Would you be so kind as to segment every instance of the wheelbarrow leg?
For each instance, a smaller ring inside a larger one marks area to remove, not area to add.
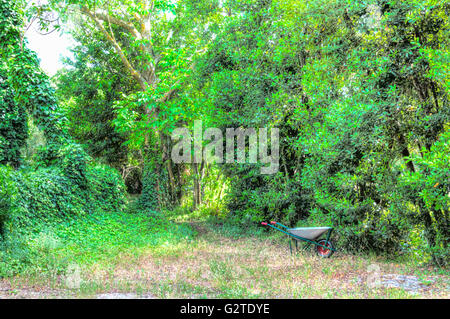
[[[331,228],[328,232],[326,240],[326,242],[328,242],[331,235],[331,233],[333,230],[333,228]]]
[[[310,247],[311,243],[309,242],[307,242],[305,246],[304,244],[303,251],[305,251]]]
[[[293,254],[293,250],[294,248],[292,244],[292,242],[295,242],[295,248],[294,252],[297,253],[298,251],[298,245],[297,240],[290,238],[289,241],[289,246],[291,255]]]

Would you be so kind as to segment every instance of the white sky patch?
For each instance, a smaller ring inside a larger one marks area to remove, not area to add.
[[[32,25],[26,32],[25,36],[28,40],[28,48],[36,52],[41,62],[41,67],[49,76],[53,76],[59,69],[63,68],[62,59],[66,57],[72,58],[73,54],[69,51],[70,47],[75,45],[75,42],[69,34],[56,31],[46,35],[43,35],[38,32],[38,25]],[[45,34],[45,31],[41,32]]]

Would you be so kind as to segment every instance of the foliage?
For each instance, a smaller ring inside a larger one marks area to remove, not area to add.
[[[118,211],[122,210],[127,201],[125,195],[126,193],[125,186],[122,178],[115,169],[105,165],[96,164],[98,165],[87,167],[87,179],[89,182],[90,186],[87,191],[92,202],[97,208],[97,210],[101,210],[105,212]]]
[[[158,178],[157,174],[150,168],[145,171],[143,178],[143,187],[141,195],[138,202],[142,208],[150,210],[159,210],[158,201],[158,197],[162,195],[161,192],[157,192],[157,185],[156,181]]]
[[[125,187],[119,174],[111,167],[97,165],[87,167],[85,179],[78,179],[66,175],[62,169],[57,167],[40,168],[35,171],[31,170],[18,171],[12,172],[0,166],[1,199],[0,204],[1,208],[0,225],[3,230],[3,239],[1,246],[0,255],[7,255],[3,266],[9,265],[15,274],[14,266],[17,262],[17,267],[26,267],[33,257],[29,251],[28,243],[31,237],[53,224],[76,218],[82,218],[96,212],[121,212],[125,203]]]
[[[0,109],[17,110],[21,115],[7,125],[19,133],[16,139],[0,134],[3,154],[12,154],[8,162],[18,163],[18,154],[26,129],[25,109],[31,114],[49,142],[35,155],[33,167],[14,172],[4,169],[2,174],[17,183],[6,192],[17,193],[13,188],[24,188],[19,207],[27,213],[7,216],[30,216],[31,221],[62,213],[75,217],[86,211],[115,210],[120,206],[123,185],[119,176],[93,164],[87,154],[119,168],[125,178],[131,169],[142,181],[142,193],[138,202],[147,212],[187,203],[200,212],[218,216],[226,201],[231,221],[244,226],[266,219],[277,219],[291,226],[335,226],[339,247],[355,252],[366,251],[390,255],[423,253],[422,259],[445,267],[448,262],[449,161],[448,137],[450,118],[448,73],[450,38],[450,3],[424,0],[390,1],[307,0],[195,1],[50,1],[50,5],[66,19],[77,24],[72,31],[80,44],[75,50],[76,58],[57,78],[58,94],[68,118],[68,132],[87,146],[87,153],[67,136],[49,81],[39,68],[36,56],[24,46],[19,28],[21,21],[9,1],[0,0],[0,52],[4,65],[5,100]],[[272,175],[260,175],[260,164],[173,163],[170,157],[172,130],[179,126],[191,127],[201,117],[204,127],[280,128],[280,152],[279,171]],[[63,190],[75,195],[65,200],[60,197]],[[4,201],[3,206],[13,210],[11,202]],[[40,199],[39,193],[50,194]]]
[[[424,248],[425,252],[432,255],[435,263],[444,266],[448,263],[450,254],[449,247],[450,234],[448,226],[450,205],[450,163],[448,159],[448,155],[450,151],[450,131],[447,129],[433,145],[430,150],[426,149],[422,150],[422,156],[414,156],[415,162],[420,170],[413,172],[406,172],[399,182],[406,197],[415,205],[415,209],[408,209],[414,224],[420,225],[424,223],[429,226],[424,229],[428,237],[434,238],[434,244]]]
[[[28,49],[21,28],[23,21],[18,9],[18,5],[6,0],[1,0],[0,5],[0,18],[1,22],[0,37],[1,80],[2,84],[2,95],[4,99],[2,106],[2,117],[5,117],[5,122],[2,121],[2,135],[0,139],[2,152],[12,158],[2,159],[1,163],[5,164],[9,161],[16,167],[20,161],[19,148],[24,145],[28,133],[27,128],[28,113],[32,115],[37,125],[44,134],[50,149],[55,150],[69,138],[63,129],[61,115],[57,108],[54,92],[47,75],[40,69],[39,61],[35,53]],[[6,110],[9,115],[3,114]]]
[[[7,277],[23,272],[32,274],[37,273],[41,276],[58,277],[66,273],[70,266],[75,264],[81,267],[90,267],[94,265],[115,263],[123,252],[132,251],[133,255],[138,256],[142,251],[156,250],[168,245],[191,239],[194,233],[190,228],[170,222],[162,216],[152,213],[139,211],[131,213],[126,213],[113,210],[109,213],[97,212],[78,218],[71,217],[63,220],[50,218],[49,222],[38,230],[27,234],[27,241],[21,240],[0,242],[0,277]]]
[[[295,224],[298,220],[306,218],[308,215],[309,206],[311,202],[310,194],[302,190],[300,183],[294,179],[286,179],[280,171],[276,174],[267,176],[259,174],[259,170],[254,169],[251,167],[244,167],[237,173],[240,178],[233,178],[231,182],[231,191],[227,194],[228,200],[228,205],[236,222],[243,224],[247,224],[257,222],[261,220],[276,220],[286,224]]]
[[[57,167],[41,168],[35,171],[19,171],[12,173],[7,180],[13,181],[5,192],[13,192],[20,188],[13,205],[9,205],[11,214],[9,223],[17,227],[38,225],[55,217],[80,216],[100,209],[105,211],[120,210],[125,202],[123,181],[114,169],[103,166],[92,166],[87,169],[85,178],[77,179],[66,175],[62,169]]]
[[[28,131],[27,122],[27,115],[25,107],[21,104],[17,104],[14,100],[14,93],[8,84],[8,80],[3,69],[3,65],[0,65],[0,136],[0,164],[4,165],[9,164],[14,167],[18,167],[21,161],[20,150],[24,146],[27,136]]]
[[[446,62],[450,25],[447,18],[449,7],[447,3],[437,4],[424,1],[357,2],[341,1],[284,1],[262,2],[256,1],[248,6],[239,8],[240,13],[227,19],[208,51],[199,61],[197,83],[214,106],[222,110],[222,116],[215,118],[219,126],[250,127],[280,127],[280,172],[274,176],[259,176],[256,166],[231,167],[226,171],[234,184],[229,195],[229,206],[232,215],[242,222],[277,218],[290,224],[315,225],[319,223],[336,226],[340,246],[354,251],[369,250],[381,253],[407,253],[406,244],[411,228],[420,225],[426,227],[422,239],[427,241],[429,246],[447,250],[448,236],[442,225],[448,224],[448,208],[440,206],[439,214],[433,213],[429,191],[414,186],[413,179],[404,180],[410,174],[425,184],[428,174],[422,160],[435,152],[434,145],[450,120],[446,84]],[[431,180],[443,185],[441,201],[447,198],[446,167],[440,166]],[[442,265],[441,253],[433,251],[432,260]],[[412,182],[408,192],[399,192],[402,185]],[[418,209],[421,214],[407,213]],[[443,161],[448,162],[448,155],[443,155]],[[441,52],[441,58],[431,52]]]
[[[98,32],[92,33],[87,32],[87,26],[82,26],[71,33],[80,44],[72,50],[75,59],[65,61],[67,67],[59,71],[53,79],[57,86],[56,94],[62,109],[64,109],[67,120],[66,126],[71,137],[79,143],[87,145],[87,152],[96,159],[121,170],[127,165],[127,159],[128,148],[123,144],[126,140],[126,135],[116,131],[113,125],[113,121],[116,117],[113,106],[115,101],[121,99],[122,94],[126,94],[135,87],[134,83],[126,76],[126,72],[120,63],[111,46],[105,46],[101,40],[101,36]]]
[[[5,230],[4,225],[14,204],[15,199],[17,195],[17,189],[13,186],[15,186],[11,179],[12,170],[4,166],[0,166],[0,236],[4,234]]]
[[[47,143],[34,155],[33,166],[25,166],[15,171],[0,165],[0,211],[1,250],[2,264],[0,269],[8,275],[19,271],[20,265],[29,261],[28,250],[28,241],[31,234],[52,222],[85,215],[97,211],[120,211],[125,203],[125,189],[123,181],[116,170],[109,167],[91,164],[91,160],[81,146],[72,142],[65,131],[55,97],[48,78],[41,70],[35,53],[28,49],[20,31],[21,19],[16,6],[11,1],[1,0],[0,5],[0,19],[1,27],[0,34],[1,82],[2,104],[0,110],[2,116],[1,145],[2,154],[13,154],[6,163],[17,164],[20,159],[18,155],[18,148],[23,145],[27,136],[27,112],[31,114],[44,134]],[[1,164],[5,164],[3,157]]]

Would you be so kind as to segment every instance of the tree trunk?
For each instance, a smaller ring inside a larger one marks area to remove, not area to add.
[[[198,164],[193,162],[192,166],[193,170],[193,206],[194,210],[198,208],[201,203],[201,177],[199,173]]]

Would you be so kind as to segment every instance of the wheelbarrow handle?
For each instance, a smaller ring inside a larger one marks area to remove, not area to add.
[[[283,228],[288,229],[288,227],[282,224],[275,221],[270,221],[270,224],[266,223],[268,222],[263,222],[261,223],[262,225],[274,227],[274,224],[275,225],[279,226]],[[278,228],[275,227],[277,230]]]
[[[275,225],[276,225],[285,229],[288,229],[288,227],[282,224],[275,221],[271,221],[270,224]]]

